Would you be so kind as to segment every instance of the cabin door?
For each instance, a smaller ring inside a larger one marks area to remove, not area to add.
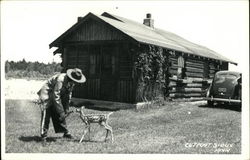
[[[110,45],[104,45],[106,46],[102,46],[101,52],[102,58],[101,68],[101,72],[100,87],[101,85],[100,92],[100,99],[109,101],[113,101],[116,100],[116,79],[115,75],[116,69],[116,55],[114,46]]]

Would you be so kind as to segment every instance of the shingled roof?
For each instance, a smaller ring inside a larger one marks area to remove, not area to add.
[[[232,61],[225,57],[205,47],[191,42],[173,33],[165,31],[161,29],[149,27],[145,25],[125,18],[104,12],[101,16],[90,13],[84,17],[77,23],[70,28],[54,41],[50,44],[50,48],[55,46],[58,47],[58,43],[66,36],[73,31],[79,26],[86,20],[86,18],[94,16],[96,18],[98,18],[119,30],[131,38],[140,43],[152,44],[153,45],[159,46],[161,47],[178,51],[188,54],[192,54],[198,56],[209,58],[222,61],[228,62],[233,64],[237,64],[238,63]]]

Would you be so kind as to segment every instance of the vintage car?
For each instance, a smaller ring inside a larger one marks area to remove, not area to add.
[[[220,71],[216,73],[212,82],[207,92],[207,94],[205,100],[207,100],[207,102],[209,106],[213,106],[214,104],[214,102],[219,103],[228,104],[232,104],[241,106],[241,82],[242,80],[241,73],[230,71]]]

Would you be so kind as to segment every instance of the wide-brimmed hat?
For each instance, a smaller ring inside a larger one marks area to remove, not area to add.
[[[75,69],[68,69],[66,73],[69,78],[74,81],[78,83],[84,83],[86,80],[85,76],[83,75],[81,69],[77,68],[73,68]]]

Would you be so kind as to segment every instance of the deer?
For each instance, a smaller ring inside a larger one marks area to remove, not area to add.
[[[113,133],[112,128],[109,124],[108,126],[109,116],[114,113],[112,112],[111,112],[107,114],[84,114],[83,110],[86,108],[83,106],[79,109],[80,108],[76,109],[77,110],[75,111],[80,113],[80,117],[83,122],[86,126],[87,129],[85,129],[81,138],[79,142],[80,144],[83,141],[84,137],[88,131],[89,133],[89,141],[90,139],[90,129],[91,123],[97,123],[105,128],[107,132],[106,131],[106,136],[104,141],[106,142],[109,132],[111,135],[111,140],[112,144],[114,140],[113,137]]]

